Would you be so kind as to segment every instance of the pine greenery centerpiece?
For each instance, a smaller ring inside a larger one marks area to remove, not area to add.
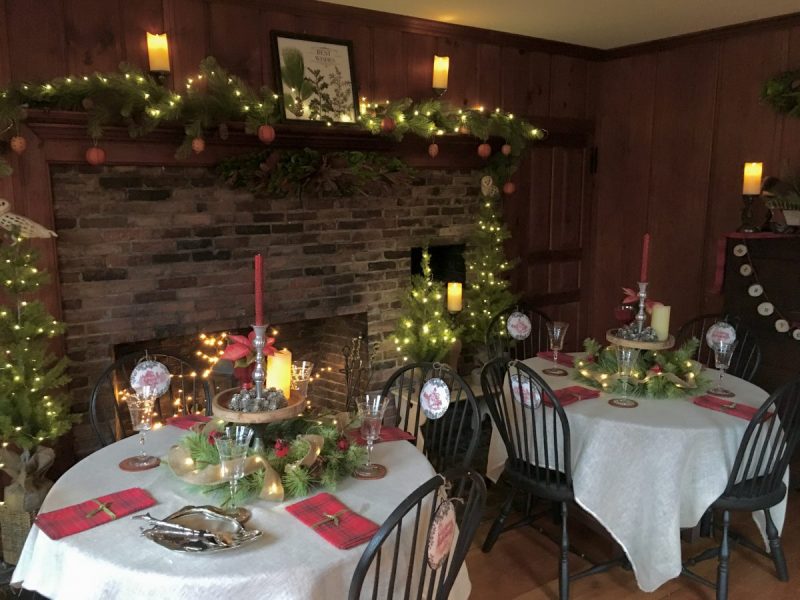
[[[430,264],[430,255],[426,246],[422,253],[422,275],[412,275],[410,288],[403,301],[403,313],[398,322],[393,338],[397,351],[402,353],[405,360],[435,362],[443,360],[461,333],[462,329],[454,326],[444,307],[446,294],[444,284],[433,280]]]
[[[505,277],[515,264],[505,257],[504,242],[512,236],[503,222],[498,200],[498,191],[491,178],[487,176],[482,179],[481,199],[477,223],[468,242],[465,257],[467,268],[467,287],[465,293],[466,308],[461,317],[465,324],[464,343],[482,347],[485,341],[489,325],[494,316],[513,305],[518,297],[510,291],[510,282]]]
[[[32,294],[48,281],[48,275],[36,267],[38,255],[17,230],[0,236],[0,301],[0,371],[0,440],[11,443],[24,450],[30,450],[42,442],[54,440],[69,430],[74,420],[70,415],[65,394],[59,390],[70,380],[65,373],[68,359],[55,357],[48,349],[50,340],[63,332],[63,326],[48,314],[42,302],[32,299]]]

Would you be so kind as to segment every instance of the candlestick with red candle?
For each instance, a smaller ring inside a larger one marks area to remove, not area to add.
[[[263,263],[261,254],[256,254],[254,258],[255,274],[255,325],[263,325]]]
[[[640,277],[639,282],[647,282],[648,272],[649,253],[650,239],[650,234],[646,233],[643,237],[642,255]]]

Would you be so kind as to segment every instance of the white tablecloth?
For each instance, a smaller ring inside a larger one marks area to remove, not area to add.
[[[681,573],[680,529],[695,526],[706,510],[724,492],[746,424],[746,420],[694,405],[690,399],[657,399],[637,398],[637,408],[616,408],[608,404],[609,394],[601,394],[599,398],[580,401],[565,407],[570,427],[574,493],[577,503],[598,520],[624,549],[633,567],[639,587],[648,593]],[[755,385],[728,375],[723,384],[736,394],[735,402],[761,406],[768,394]],[[507,453],[497,430],[493,428],[486,476],[496,481],[502,472]],[[553,390],[575,384],[571,377],[545,377]],[[785,501],[770,511],[779,529],[784,525]],[[523,361],[540,374],[551,362],[535,358]],[[763,532],[762,513],[755,513],[755,517]],[[704,375],[716,378],[717,372],[709,369]]]
[[[278,504],[258,500],[249,506],[254,514],[247,526],[262,530],[265,534],[251,545],[227,552],[205,555],[189,555],[170,551],[139,535],[142,523],[127,517],[54,542],[33,526],[11,581],[56,600],[131,599],[263,598],[303,600],[345,598],[357,563],[366,546],[345,550],[337,549],[285,511],[285,506],[294,501]],[[78,463],[56,482],[42,506],[44,512],[135,486],[147,489],[158,502],[148,511],[161,518],[188,504],[210,504],[209,497],[191,491],[164,466],[137,474],[121,471],[117,466],[121,459],[139,452],[137,438],[128,438],[105,448]],[[433,475],[433,468],[419,451],[409,443],[401,441],[376,444],[373,454],[374,461],[386,465],[389,473],[380,481],[360,481],[350,478],[341,481],[334,494],[350,508],[380,524],[409,493]],[[148,451],[162,456],[185,432],[170,426],[148,434]],[[451,598],[466,599],[471,589],[465,566],[459,574]]]

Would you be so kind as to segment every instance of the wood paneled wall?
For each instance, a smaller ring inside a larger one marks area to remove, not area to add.
[[[742,165],[746,161],[764,161],[765,174],[800,173],[800,119],[782,118],[758,99],[765,79],[782,70],[800,67],[800,21],[796,17],[759,27],[741,27],[672,44],[655,43],[619,52],[601,65],[597,120],[598,170],[596,180],[594,267],[591,295],[590,330],[596,336],[613,324],[612,307],[621,300],[620,286],[634,286],[638,275],[642,234],[648,230],[653,236],[651,248],[651,296],[672,305],[673,328],[696,314],[721,310],[722,298],[712,293],[718,239],[725,232],[735,230],[740,221]]]

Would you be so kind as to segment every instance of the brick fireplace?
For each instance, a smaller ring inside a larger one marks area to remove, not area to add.
[[[247,328],[253,314],[252,255],[257,252],[264,254],[266,315],[271,323],[291,324],[294,330],[307,332],[300,324],[347,320],[341,330],[357,331],[356,316],[364,321],[367,341],[381,343],[374,382],[382,382],[399,362],[392,344],[385,343],[399,314],[401,293],[409,277],[411,248],[427,243],[463,244],[472,226],[478,198],[478,173],[468,170],[420,170],[412,183],[393,187],[387,194],[343,198],[318,196],[272,198],[230,189],[217,181],[213,169],[189,167],[91,167],[51,165],[52,185],[63,318],[67,325],[66,351],[73,364],[71,389],[75,412],[86,413],[92,382],[113,360],[115,347],[125,344],[149,344],[206,332]],[[76,452],[81,455],[93,450],[94,437],[87,423],[75,427]],[[333,337],[323,350],[331,361],[341,338]],[[339,403],[335,380],[329,386],[325,401]]]

